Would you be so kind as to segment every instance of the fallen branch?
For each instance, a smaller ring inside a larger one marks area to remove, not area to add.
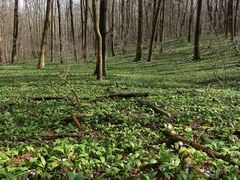
[[[150,93],[113,93],[106,96],[103,96],[104,99],[104,97],[107,98],[126,98],[141,97],[146,97],[150,96]]]
[[[35,101],[45,101],[58,100],[62,100],[66,101],[69,99],[66,97],[56,97],[49,96],[45,97],[36,97],[30,98],[30,100]]]
[[[158,114],[160,114],[164,116],[169,118],[170,116],[170,114],[164,110],[158,107],[156,104],[146,101],[140,99],[139,101],[138,99],[138,101],[141,105],[146,106],[152,109],[153,109],[154,112]]]
[[[74,122],[78,129],[81,129],[81,125],[80,124],[79,119],[86,117],[90,117],[93,115],[89,114],[84,114],[80,113],[80,114],[70,116],[65,119],[66,122]]]

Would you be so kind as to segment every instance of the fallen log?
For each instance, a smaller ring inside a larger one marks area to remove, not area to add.
[[[141,100],[138,100],[138,101],[141,105],[146,106],[152,109],[153,109],[154,112],[158,114],[160,114],[164,116],[169,118],[170,117],[170,113],[166,112],[166,111],[158,107],[156,104],[143,100],[139,99]]]
[[[66,101],[69,99],[66,97],[58,97],[49,96],[45,97],[36,97],[30,98],[30,100],[35,101],[45,101],[58,100],[62,100]]]
[[[110,94],[106,96],[102,96],[102,98],[112,98],[110,99],[117,98],[126,98],[141,97],[146,97],[150,96],[150,93],[113,93],[111,94]]]

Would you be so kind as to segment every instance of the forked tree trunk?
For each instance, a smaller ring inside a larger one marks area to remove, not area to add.
[[[51,5],[52,0],[47,0],[46,16],[45,19],[43,31],[41,45],[40,50],[40,54],[39,58],[38,67],[39,69],[43,69],[45,66],[45,55],[47,42],[47,38],[48,30],[50,25],[51,17]]]
[[[139,8],[138,11],[138,28],[137,43],[136,55],[135,59],[136,63],[137,61],[141,61],[142,59],[142,36],[143,32],[142,34],[143,28],[143,0],[138,0],[139,7],[137,8]]]
[[[12,50],[11,63],[15,63],[17,60],[17,48],[18,32],[18,8],[19,0],[15,0],[14,15],[14,19],[13,34],[13,41]]]
[[[92,7],[94,23],[94,28],[96,36],[97,55],[97,65],[98,69],[97,74],[97,80],[101,81],[103,79],[102,62],[102,37],[100,32],[99,23],[99,17],[97,13],[97,0],[92,0]]]
[[[200,23],[201,19],[202,4],[202,0],[198,0],[197,5],[197,9],[196,22],[195,35],[194,48],[194,52],[193,59],[195,60],[199,60],[200,58],[200,50],[198,49],[200,49],[199,45],[200,47],[199,38],[200,40],[201,25],[201,21]]]

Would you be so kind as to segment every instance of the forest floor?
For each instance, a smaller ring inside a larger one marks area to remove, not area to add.
[[[239,57],[236,56],[233,44],[220,38],[208,37],[202,41],[201,52],[202,60],[198,62],[192,62],[192,46],[183,39],[175,39],[167,40],[164,53],[160,55],[155,50],[155,55],[151,63],[144,62],[134,63],[134,48],[125,55],[108,58],[108,75],[103,82],[97,82],[92,74],[95,66],[95,58],[90,58],[91,62],[84,64],[67,63],[63,65],[48,62],[45,70],[36,70],[36,61],[30,61],[24,64],[0,66],[0,178],[14,179],[18,177],[29,178],[57,179],[59,177],[71,179],[98,178],[133,179],[137,178],[146,179],[174,178],[185,179],[206,179],[210,177],[214,179],[239,177],[240,153],[240,82]],[[109,98],[110,92],[121,93],[149,93],[149,97],[117,98]],[[140,99],[150,102],[161,109],[168,112],[171,116],[159,114],[150,107],[142,105],[139,101]],[[193,142],[198,143],[220,154],[219,157],[196,150]],[[182,143],[171,137],[171,133],[179,135],[189,142]],[[78,104],[74,93],[78,94],[80,103]],[[59,75],[66,76],[67,82],[61,79]],[[55,101],[49,98],[56,97]],[[144,53],[148,52],[145,47]],[[79,122],[78,127],[75,121]]]

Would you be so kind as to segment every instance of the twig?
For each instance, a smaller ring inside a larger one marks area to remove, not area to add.
[[[72,83],[71,85],[67,80],[65,75],[65,77],[62,77],[60,74],[59,76],[69,87],[71,91],[75,97],[78,107],[81,108],[81,105],[80,100],[73,86],[72,87]]]

